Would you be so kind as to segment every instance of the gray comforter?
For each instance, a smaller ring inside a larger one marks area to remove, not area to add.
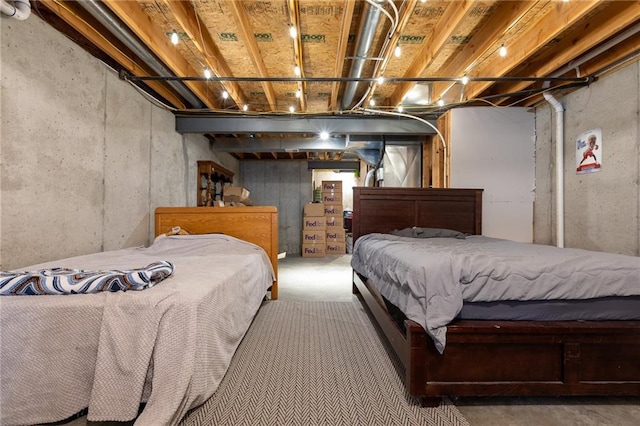
[[[408,318],[421,324],[433,339],[439,351],[443,352],[446,341],[446,327],[461,310],[463,301],[482,302],[513,300],[529,300],[586,299],[613,296],[640,296],[640,257],[523,243],[480,236],[470,236],[465,239],[445,238],[416,239],[384,234],[370,234],[359,238],[355,245],[351,264],[354,270],[367,277],[380,294],[403,311]]]

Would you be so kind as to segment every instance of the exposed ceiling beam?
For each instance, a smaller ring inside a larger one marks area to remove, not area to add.
[[[372,77],[377,78],[384,75],[384,71],[389,61],[395,52],[395,48],[398,44],[400,36],[409,22],[412,16],[418,0],[408,0],[403,2],[399,13],[398,24],[395,30],[391,36],[388,42],[389,47],[383,54],[381,65],[377,70],[377,73]],[[377,85],[373,85],[371,90],[364,104],[368,105],[369,100],[373,95]]]
[[[264,63],[259,47],[256,42],[252,27],[244,7],[243,2],[239,1],[230,1],[230,5],[235,17],[241,31],[243,40],[245,45],[249,51],[251,59],[261,78],[264,78],[269,76],[266,66]],[[277,102],[275,92],[271,83],[263,80],[262,84],[267,100],[272,111],[277,111]]]
[[[536,52],[560,35],[567,26],[574,24],[596,8],[601,2],[597,0],[560,3],[545,15],[539,17],[538,21],[529,23],[524,31],[509,47],[509,61],[488,61],[468,72],[475,76],[489,76],[498,77],[503,76],[525,61]],[[465,94],[468,99],[473,99],[493,84],[486,82],[471,82],[465,86]],[[588,30],[583,36],[588,38]]]
[[[460,52],[456,53],[455,57],[439,71],[439,76],[460,76],[466,73],[476,65],[475,61],[482,57],[502,39],[507,31],[514,25],[521,20],[524,15],[538,2],[536,1],[500,1],[496,6],[495,14],[478,32],[473,35],[471,39]],[[432,86],[432,92],[431,99],[434,101],[441,97],[445,88],[451,85],[451,83],[442,83],[434,82]]]
[[[176,118],[176,131],[180,133],[243,134],[252,134],[257,133],[268,134],[279,133],[294,134],[307,134],[327,131],[334,135],[350,134],[355,135],[423,135],[436,133],[432,127],[420,121],[407,118],[395,117],[375,117],[363,115],[351,116],[330,116],[296,117],[278,116],[277,120],[272,117],[222,116],[178,116]],[[435,121],[430,122],[435,128]]]
[[[473,1],[457,1],[450,2],[443,16],[434,27],[430,37],[426,38],[423,42],[420,52],[416,55],[414,60],[405,73],[404,77],[417,77],[427,68],[442,50],[450,38],[455,32],[462,21],[474,3]],[[415,86],[415,82],[403,82],[396,88],[391,97],[391,105],[398,105],[409,90]]]
[[[581,56],[605,40],[614,36],[629,25],[637,21],[640,22],[640,2],[631,2],[623,1],[610,4],[606,12],[598,16],[598,19],[587,23],[588,30],[583,31],[579,37],[567,37],[560,41],[561,46],[554,50],[555,54],[549,57],[542,63],[533,63],[527,73],[534,76],[543,76],[552,74],[563,66],[579,60]],[[507,88],[508,93],[522,90],[531,84],[516,82]],[[580,70],[578,64],[574,62],[574,66],[582,76],[590,74],[587,69]],[[615,53],[608,49],[603,55],[609,57]],[[621,56],[630,53],[629,49],[626,52],[622,52]],[[633,27],[628,33],[633,32]],[[598,69],[592,69],[592,73]]]
[[[335,65],[334,70],[334,75],[338,76],[343,74],[343,70],[347,47],[348,45],[348,37],[355,7],[355,0],[345,0],[340,31],[341,36],[339,39]],[[339,82],[334,82],[332,85],[331,95],[329,108],[332,112],[338,109],[338,104]]]
[[[172,13],[177,21],[201,54],[213,74],[219,77],[232,77],[233,74],[228,65],[224,60],[222,55],[207,28],[201,21],[194,6],[191,2],[164,0],[164,2]],[[237,82],[225,82],[224,87],[239,108],[246,104],[246,100]]]
[[[301,36],[300,16],[299,9],[299,4],[298,0],[288,0],[287,4],[288,8],[291,25],[295,26],[296,32],[296,37],[292,39],[293,43],[293,48],[296,65],[299,67],[300,72],[300,76],[304,78],[305,74],[303,63],[303,54]],[[298,88],[301,96],[299,97],[300,107],[300,111],[303,112],[307,110],[306,99],[307,84],[303,82],[298,82]]]
[[[326,140],[322,140],[318,137],[284,138],[275,137],[271,138],[267,137],[263,138],[253,137],[234,138],[220,137],[216,137],[213,142],[212,149],[218,152],[289,152],[335,150],[344,150],[347,146],[347,141],[346,137],[333,137]]]
[[[159,27],[153,24],[150,18],[141,7],[138,2],[111,0],[101,0],[106,5],[144,42],[155,55],[159,58],[177,75],[200,75],[201,73],[195,71],[187,61],[173,47],[170,41]],[[214,109],[218,109],[219,105],[211,99],[210,92],[207,87],[206,83],[192,81],[184,82],[200,99],[207,107]]]

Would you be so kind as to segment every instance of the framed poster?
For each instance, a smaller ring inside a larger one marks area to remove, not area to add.
[[[576,170],[577,174],[591,173],[600,171],[602,165],[603,153],[602,129],[598,128],[583,133],[576,138]]]

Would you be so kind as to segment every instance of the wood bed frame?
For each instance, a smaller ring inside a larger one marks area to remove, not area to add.
[[[360,294],[405,367],[405,383],[410,394],[422,398],[424,405],[438,405],[442,396],[538,396],[601,395],[640,396],[640,321],[483,321],[457,320],[448,326],[446,347],[443,354],[439,354],[430,338],[419,324],[409,320],[405,321],[406,333],[401,329],[368,288],[366,278],[353,272],[354,293]],[[359,188],[354,189],[353,241],[366,233],[383,232],[414,226],[447,228],[481,236],[482,189],[468,189]]]
[[[221,233],[256,244],[265,250],[271,262],[276,278],[271,287],[270,291],[272,301],[278,298],[278,284],[277,280],[278,266],[278,217],[277,208],[272,206],[257,206],[255,207],[158,207],[155,211],[155,236],[168,232],[174,227],[178,226],[192,234]]]

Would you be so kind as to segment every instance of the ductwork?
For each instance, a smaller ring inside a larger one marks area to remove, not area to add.
[[[380,17],[380,9],[372,6],[368,3],[364,3],[363,10],[361,17],[360,28],[361,29],[356,38],[356,47],[349,74],[349,78],[360,78],[362,74],[367,58],[368,53],[372,45],[376,30]],[[341,105],[341,110],[346,110],[351,109],[359,82],[357,81],[348,81],[342,96]]]
[[[31,12],[31,6],[29,0],[17,0],[13,1],[1,0],[0,5],[0,11],[2,14],[15,19],[22,20],[26,20],[30,16]]]
[[[110,30],[112,34],[116,37],[152,68],[160,77],[170,77],[174,74],[147,49],[129,29],[119,21],[115,15],[102,3],[94,0],[78,1],[78,4],[82,7],[103,25]],[[205,106],[183,83],[176,81],[166,81],[170,86],[195,108],[204,108]]]

